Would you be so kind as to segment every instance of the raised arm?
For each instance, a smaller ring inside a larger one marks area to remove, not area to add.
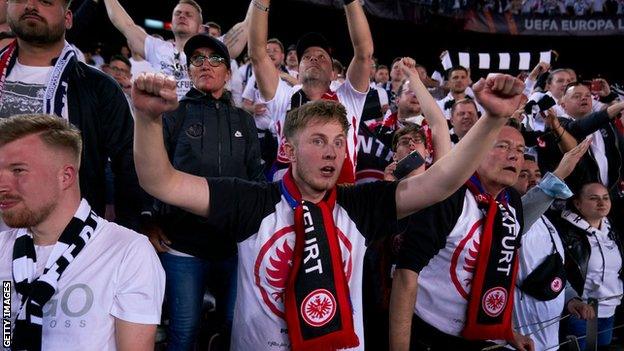
[[[604,110],[594,112],[583,118],[571,121],[566,120],[567,124],[562,123],[567,130],[577,139],[581,139],[610,123],[615,118],[624,110],[624,102],[620,102],[609,106]]]
[[[246,16],[244,20],[236,24],[227,32],[225,34],[223,38],[223,42],[227,47],[231,58],[233,59],[237,57],[241,54],[247,43],[247,40],[249,28],[250,16],[252,9],[252,2],[247,11]]]
[[[104,0],[109,18],[113,24],[126,38],[129,46],[132,51],[144,58],[145,56],[145,52],[144,48],[147,35],[144,29],[136,24],[121,5],[118,0]]]
[[[509,75],[493,74],[486,79],[482,79],[472,87],[478,102],[482,105],[486,112],[455,147],[451,152],[434,164],[423,174],[403,180],[398,184],[396,192],[397,218],[402,218],[425,207],[429,206],[446,198],[460,187],[474,172],[484,156],[494,143],[499,132],[507,120],[519,106],[524,84],[519,80]]]
[[[372,57],[374,49],[372,37],[370,30],[369,25],[360,1],[350,0],[342,0],[346,3],[345,8],[349,32],[354,52],[354,56],[347,70],[347,77],[355,89],[360,92],[366,92],[369,87],[369,77],[370,67],[372,63]]]
[[[400,66],[404,74],[409,79],[410,88],[416,95],[421,107],[424,116],[431,130],[434,153],[434,161],[437,161],[451,150],[451,146],[450,135],[447,121],[444,115],[436,101],[431,95],[425,85],[421,80],[419,75],[415,68],[415,61],[410,58],[405,58],[401,61]]]
[[[272,62],[266,51],[268,30],[268,11],[265,11],[258,7],[264,6],[267,10],[271,2],[268,0],[253,0],[251,10],[249,37],[248,42],[249,46],[248,50],[257,84],[261,96],[267,101],[273,99],[279,83],[279,73]]]
[[[164,144],[163,136],[162,117],[163,113],[175,110],[178,106],[175,80],[160,73],[143,73],[135,80],[132,90],[132,97],[135,109],[135,120],[134,153],[135,165],[140,184],[150,195],[164,202],[201,216],[207,216],[209,207],[209,191],[208,184],[205,178],[192,175],[174,169],[169,160]]]

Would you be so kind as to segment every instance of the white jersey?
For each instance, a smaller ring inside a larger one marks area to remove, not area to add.
[[[336,99],[345,107],[347,114],[347,118],[350,125],[347,135],[347,142],[348,154],[353,166],[353,175],[355,171],[357,156],[357,138],[361,116],[367,94],[367,92],[357,92],[348,79],[335,91]],[[277,160],[284,163],[288,163],[283,147],[285,140],[283,133],[283,127],[287,111],[292,110],[291,102],[294,94],[298,93],[301,89],[303,85],[296,85],[292,87],[285,83],[280,83],[277,88],[273,99],[267,101],[260,97],[258,103],[265,103],[267,107],[274,119],[274,134],[278,136],[279,142]],[[305,100],[300,103],[305,103]]]
[[[279,183],[262,184],[249,182],[233,178],[208,178],[210,189],[210,202],[221,204],[212,209],[208,220],[231,230],[223,232],[236,233],[239,254],[237,296],[233,323],[231,349],[235,351],[282,351],[291,350],[284,310],[284,291],[292,263],[295,240],[294,225],[294,211],[280,191]],[[364,350],[364,339],[362,293],[363,261],[367,243],[382,235],[387,234],[387,230],[396,220],[395,200],[396,182],[376,182],[363,185],[338,187],[336,203],[332,213],[339,242],[344,272],[348,285],[353,311],[354,328],[360,345],[352,350]],[[324,316],[333,315],[330,309]]]
[[[43,308],[42,339],[42,350],[116,350],[115,319],[141,324],[159,324],[165,285],[165,275],[157,255],[146,237],[121,226],[98,217],[96,230],[87,244],[62,274],[56,292]],[[12,260],[13,246],[18,232],[27,229],[11,229],[0,234],[0,276],[0,280],[13,282],[12,273]],[[46,262],[54,246],[36,246],[37,264],[38,275],[42,273]],[[18,296],[13,285],[11,295],[11,319],[15,320],[19,306]]]

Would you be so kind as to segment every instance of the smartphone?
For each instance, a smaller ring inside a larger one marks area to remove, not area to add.
[[[556,105],[556,103],[554,99],[548,95],[544,95],[537,103],[539,107],[540,111],[545,111]]]
[[[409,154],[405,157],[399,161],[398,160],[397,166],[393,173],[393,174],[398,180],[402,179],[414,170],[420,167],[425,163],[425,159],[418,153],[419,152],[415,150]]]

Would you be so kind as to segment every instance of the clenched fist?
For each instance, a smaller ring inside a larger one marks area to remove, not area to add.
[[[178,107],[178,103],[176,91],[176,82],[173,77],[167,76],[161,73],[141,73],[134,82],[132,89],[132,98],[137,118],[146,118],[155,119],[160,118],[163,113],[173,111]]]
[[[509,118],[517,110],[523,95],[524,83],[518,79],[510,75],[504,74],[491,74],[485,79],[479,80],[473,87],[476,99],[487,112],[490,117],[499,118]]]

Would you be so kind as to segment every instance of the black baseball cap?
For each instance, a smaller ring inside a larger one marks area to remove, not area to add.
[[[324,36],[319,33],[314,32],[310,32],[303,35],[298,41],[296,45],[296,49],[298,58],[301,61],[304,52],[310,47],[319,47],[325,50],[331,57],[332,55],[331,48],[328,42]]]
[[[206,33],[200,33],[190,38],[186,43],[184,47],[184,52],[186,56],[187,60],[187,66],[190,65],[190,59],[192,55],[197,49],[202,48],[210,48],[217,54],[225,58],[225,64],[228,69],[230,69],[230,58],[228,50],[225,44],[219,40],[211,36]]]

